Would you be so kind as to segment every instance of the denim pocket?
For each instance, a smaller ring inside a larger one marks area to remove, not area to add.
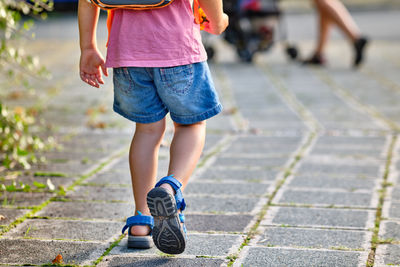
[[[113,71],[113,80],[114,88],[126,94],[129,94],[134,88],[134,83],[129,73],[129,72],[128,68],[124,67],[119,67],[121,68],[114,68]]]
[[[194,74],[193,65],[191,64],[187,65],[177,66],[176,67],[160,68],[160,74],[163,85],[171,92],[179,95],[183,95],[187,94],[193,83],[194,77],[193,72]]]

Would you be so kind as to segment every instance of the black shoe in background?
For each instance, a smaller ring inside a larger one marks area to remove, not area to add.
[[[303,66],[304,65],[311,65],[324,66],[326,64],[326,60],[325,59],[322,55],[315,54],[310,58],[302,61]]]
[[[355,41],[354,44],[355,53],[354,62],[354,67],[358,67],[362,62],[364,58],[364,51],[366,46],[368,42],[368,39],[365,37],[361,37]]]

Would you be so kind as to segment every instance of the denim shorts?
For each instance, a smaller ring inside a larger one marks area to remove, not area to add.
[[[164,118],[169,111],[173,122],[184,124],[191,124],[205,120],[221,112],[222,106],[219,101],[211,76],[207,62],[201,62],[192,64],[173,67],[164,67],[160,68],[146,67],[128,67],[114,68],[113,72],[114,92],[114,103],[113,107],[115,112],[132,121],[140,123],[151,123],[156,122]]]

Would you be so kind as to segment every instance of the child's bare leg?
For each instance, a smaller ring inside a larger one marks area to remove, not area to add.
[[[146,200],[147,193],[153,188],[156,180],[159,148],[165,132],[165,119],[154,123],[146,124],[137,123],[135,133],[131,144],[129,156],[130,169],[135,203],[136,215],[138,210],[145,215],[150,215]],[[147,226],[133,226],[131,229],[131,234],[138,236],[148,235],[150,228]]]
[[[173,138],[170,149],[170,161],[168,174],[173,174],[175,178],[179,180],[182,184],[182,191],[186,185],[196,166],[200,157],[204,146],[206,124],[205,120],[197,123],[188,125],[174,123],[175,129],[174,137]],[[161,186],[173,192],[172,187],[168,184],[162,184]]]
[[[188,181],[197,164],[204,146],[205,136],[205,129],[206,123],[204,121],[187,125],[174,123],[175,130],[172,142],[170,148],[170,161],[168,175],[174,175],[175,179],[168,177],[166,181],[150,191],[147,197],[148,204],[154,219],[154,226],[152,235],[154,243],[161,251],[171,254],[179,254],[183,252],[186,246],[186,229],[184,225],[184,216],[179,213],[185,208],[181,191]],[[176,183],[176,179],[182,184]],[[174,199],[171,195],[176,195]],[[172,183],[173,187],[168,183]]]

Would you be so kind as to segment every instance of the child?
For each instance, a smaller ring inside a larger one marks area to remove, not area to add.
[[[123,9],[114,10],[108,45],[106,63],[97,49],[95,34],[99,12],[98,8],[86,0],[79,0],[78,15],[81,53],[80,64],[80,76],[83,81],[95,87],[103,83],[102,74],[108,75],[106,67],[113,67],[114,93],[114,110],[126,118],[137,123],[130,149],[129,160],[135,204],[135,216],[129,217],[123,231],[128,230],[128,248],[148,248],[152,246],[151,235],[156,246],[165,253],[174,254],[182,253],[185,248],[186,230],[183,223],[185,218],[181,212],[186,206],[181,192],[186,185],[198,161],[204,145],[206,124],[205,120],[219,113],[222,109],[213,85],[206,60],[206,53],[201,42],[199,25],[195,24],[190,0],[175,0],[164,8],[138,11]],[[207,17],[203,28],[213,34],[221,34],[228,25],[228,16],[222,12],[222,0],[198,0]],[[174,123],[174,134],[170,149],[170,159],[168,175],[159,181],[155,187],[159,147],[165,132],[166,122],[165,116],[169,112]]]

